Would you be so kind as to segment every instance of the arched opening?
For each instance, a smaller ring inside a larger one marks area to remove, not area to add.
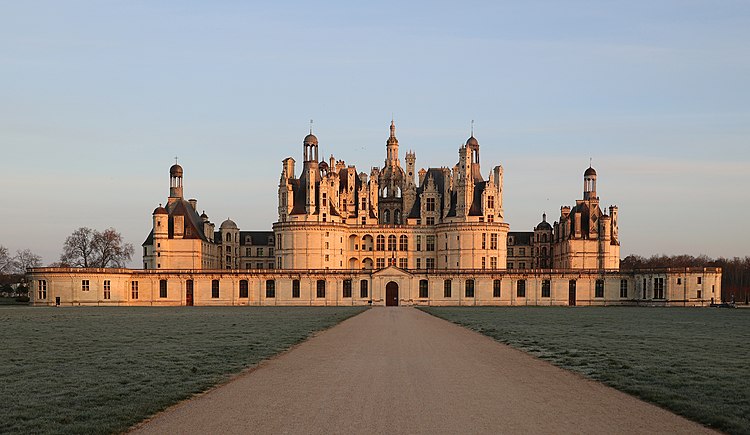
[[[365,269],[369,270],[373,269],[373,260],[370,258],[365,258],[362,262],[362,268]]]
[[[359,239],[357,235],[353,234],[349,236],[349,249],[350,251],[354,251],[359,249]],[[364,244],[363,242],[362,248],[364,251]]]
[[[362,237],[362,241],[361,250],[366,251],[372,251],[374,246],[374,241],[372,236],[368,234]]]
[[[386,306],[398,306],[398,293],[399,287],[397,283],[393,281],[389,281],[386,286],[386,299],[385,297]]]
[[[383,223],[388,224],[390,223],[390,210],[385,210],[383,214]]]
[[[349,259],[349,269],[359,269],[359,260],[356,258],[353,257]]]

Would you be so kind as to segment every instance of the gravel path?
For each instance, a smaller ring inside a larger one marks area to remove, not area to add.
[[[221,387],[171,408],[137,428],[136,433],[455,433],[709,433],[706,428],[608,387],[563,370],[476,333],[408,307],[372,308],[326,331]]]

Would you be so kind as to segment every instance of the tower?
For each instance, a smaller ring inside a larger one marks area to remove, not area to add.
[[[182,180],[183,174],[183,169],[180,165],[176,163],[170,167],[170,186],[169,203],[173,202],[183,197],[183,184]]]
[[[598,199],[596,192],[596,184],[597,174],[595,170],[590,166],[584,173],[584,200]]]

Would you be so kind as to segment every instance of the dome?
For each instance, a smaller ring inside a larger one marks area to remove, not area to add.
[[[183,175],[183,169],[179,164],[175,164],[170,167],[170,176],[173,177],[182,177]]]
[[[585,171],[584,176],[596,176],[597,174],[595,170],[591,167],[590,167]]]
[[[547,222],[546,221],[542,221],[536,226],[535,230],[552,230],[552,226]]]
[[[220,229],[236,229],[238,228],[235,222],[229,219],[227,219],[221,224]]]
[[[209,218],[205,211],[200,215],[200,217],[204,222],[208,222],[209,220]]]
[[[466,145],[469,146],[479,146],[479,144],[476,138],[472,135],[466,142]]]
[[[168,214],[167,210],[162,206],[160,205],[153,211],[153,215],[162,214],[164,215]]]
[[[316,136],[311,133],[304,138],[304,144],[307,145],[318,145],[318,140]]]

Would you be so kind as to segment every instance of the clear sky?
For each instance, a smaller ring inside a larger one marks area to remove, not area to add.
[[[363,171],[383,164],[391,113],[395,116],[401,151],[415,150],[418,167],[454,166],[474,118],[485,175],[498,163],[505,168],[505,212],[512,231],[529,231],[544,213],[554,222],[561,207],[582,197],[582,175],[592,157],[602,205],[618,204],[623,256],[685,253],[728,257],[750,255],[750,90],[750,2],[729,0],[405,2],[304,2],[73,0],[69,1],[0,1],[0,244],[12,250],[28,248],[43,256],[45,264],[57,260],[65,237],[78,227],[116,228],[137,248],[133,266],[140,264],[140,246],[150,229],[152,210],[168,196],[168,169],[178,155],[185,170],[185,193],[218,225],[229,216],[244,230],[269,230],[277,217],[277,186],[283,158],[291,156],[300,161],[302,142],[312,117],[322,157],[332,154]]]

